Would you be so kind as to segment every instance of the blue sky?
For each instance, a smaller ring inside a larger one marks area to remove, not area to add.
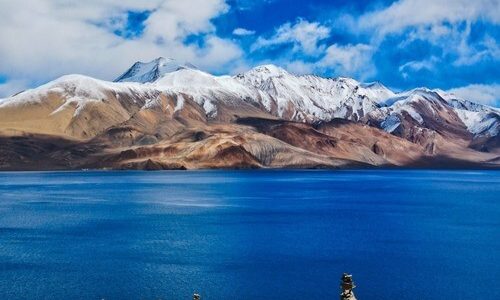
[[[423,86],[453,91],[483,103],[499,106],[500,76],[500,5],[497,0],[422,0],[376,1],[318,0],[305,1],[285,0],[153,0],[149,1],[119,0],[60,1],[56,0],[26,0],[23,11],[19,10],[19,1],[7,0],[0,3],[0,96],[5,96],[23,88],[32,87],[68,73],[80,73],[108,80],[112,79],[137,60],[147,61],[159,56],[170,57],[192,62],[207,71],[217,74],[238,73],[260,64],[273,63],[299,74],[312,73],[324,76],[349,76],[361,81],[379,81],[396,90],[402,90]]]

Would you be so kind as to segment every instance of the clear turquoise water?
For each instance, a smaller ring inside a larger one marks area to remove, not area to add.
[[[500,299],[500,171],[410,171],[367,170],[361,171],[251,171],[149,172],[60,172],[0,173],[0,299],[190,299],[194,291],[200,292],[202,299],[337,299],[339,278],[343,271],[353,273],[359,299]]]

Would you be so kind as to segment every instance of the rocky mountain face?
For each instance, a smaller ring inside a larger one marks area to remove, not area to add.
[[[323,78],[311,75],[297,76],[273,65],[260,66],[236,76],[213,76],[187,63],[180,63],[170,59],[159,58],[147,63],[138,62],[112,83],[80,75],[68,75],[34,89],[0,100],[0,169],[8,170],[27,169],[72,169],[95,168],[133,169],[258,168],[326,168],[382,166],[391,167],[480,167],[497,168],[500,163],[500,110],[473,102],[439,90],[419,89],[396,93],[377,82],[366,84],[347,78]]]

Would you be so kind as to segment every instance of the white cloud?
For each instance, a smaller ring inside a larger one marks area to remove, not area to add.
[[[344,28],[356,33],[368,34],[370,38],[370,44],[377,49],[387,37],[397,37],[402,41],[396,46],[403,49],[409,46],[414,42],[419,40],[427,42],[439,50],[439,58],[456,67],[473,65],[483,61],[500,59],[500,47],[496,39],[489,36],[485,31],[472,34],[471,29],[474,24],[481,21],[496,25],[500,23],[500,6],[498,0],[399,0],[386,7],[366,13],[358,17],[350,16],[343,16],[341,20],[345,20],[350,25]],[[406,69],[402,76],[408,76],[410,71],[417,71],[423,69],[431,69],[436,60],[431,56],[419,62],[411,62],[400,67],[400,72]],[[436,56],[437,51],[432,51]]]
[[[333,44],[326,49],[326,54],[318,63],[319,67],[333,70],[337,74],[343,76],[354,76],[362,80],[370,77],[374,75],[376,71],[375,67],[372,61],[372,57],[375,49],[371,46],[366,44],[344,45]]]
[[[372,60],[375,48],[368,44],[327,44],[325,40],[330,36],[331,29],[316,22],[310,22],[304,19],[299,19],[293,24],[289,22],[282,25],[276,29],[274,34],[268,38],[259,37],[252,47],[253,51],[263,48],[273,47],[285,44],[292,44],[293,48],[289,51],[284,51],[280,58],[274,61],[291,72],[297,74],[326,73],[338,76],[351,76],[363,80],[373,76],[376,72],[375,66]]]
[[[359,18],[359,25],[361,29],[370,30],[375,30],[380,34],[398,33],[409,27],[415,27],[429,25],[438,25],[444,22],[451,23],[456,23],[464,21],[471,21],[479,19],[483,19],[492,22],[496,24],[500,23],[500,6],[497,0],[476,0],[472,1],[468,0],[400,0],[385,8],[368,13]]]
[[[310,63],[298,60],[294,61],[290,61],[284,62],[283,66],[290,72],[297,75],[310,74],[314,73],[315,69],[315,65],[314,63]]]
[[[481,84],[472,84],[467,86],[456,88],[451,89],[447,91],[467,100],[484,104],[492,106],[498,106],[500,103],[500,84],[493,84],[489,85]]]
[[[426,41],[432,45],[440,48],[442,57],[450,56],[451,62],[454,66],[470,66],[489,59],[496,60],[500,60],[500,47],[496,40],[484,32],[482,38],[476,38],[475,42],[471,42],[471,22],[457,24],[442,24],[438,25],[417,27],[409,31],[407,35],[403,37],[404,40],[398,44],[398,48],[404,49],[416,40],[421,40]]]
[[[330,29],[316,22],[311,22],[299,18],[295,24],[288,22],[277,28],[274,34],[269,38],[265,38],[259,37],[256,42],[252,46],[252,52],[261,48],[275,47],[279,45],[288,44],[293,44],[293,52],[302,52],[308,55],[316,55],[320,53],[324,50],[323,46],[319,45],[319,42],[330,36]]]
[[[470,28],[468,25],[467,28],[461,35],[460,40],[456,42],[456,49],[457,59],[452,63],[456,66],[469,66],[481,61],[489,59],[500,60],[500,48],[496,40],[487,35],[485,36],[479,41],[473,44],[469,43],[468,40],[470,36]]]
[[[197,65],[203,69],[214,69],[219,68],[225,64],[233,62],[242,56],[243,54],[242,50],[237,45],[232,42],[228,40],[217,37],[218,36],[210,35],[205,40],[205,47],[198,50],[196,53],[198,57],[202,58],[202,61]]]
[[[415,61],[410,61],[404,64],[399,67],[399,71],[401,72],[406,70],[409,69],[413,71],[428,70],[433,70],[435,66],[435,63],[439,60],[434,56],[429,59],[420,61],[413,60]]]
[[[0,73],[11,80],[26,80],[33,84],[37,84],[67,73],[81,73],[105,79],[113,79],[137,60],[149,60],[159,56],[171,57],[191,62],[210,71],[219,70],[232,64],[242,56],[242,50],[232,41],[217,37],[211,19],[226,12],[229,8],[224,0],[153,0],[149,1],[129,0],[90,0],[86,1],[68,0],[5,0],[0,2],[0,56],[2,60],[0,67]],[[143,35],[132,40],[128,40],[116,35],[111,31],[125,25],[127,11],[146,11],[152,11],[145,23]],[[203,42],[201,47],[196,44],[187,45],[183,42],[188,35],[199,35]]]
[[[242,36],[254,35],[255,33],[255,31],[246,29],[244,28],[237,28],[232,31],[233,35]]]
[[[168,42],[176,39],[184,37],[190,34],[213,32],[215,29],[210,20],[217,15],[227,12],[228,6],[224,0],[163,0],[146,21],[145,39],[156,40],[162,39]]]
[[[421,60],[420,61],[416,60],[410,61],[405,63],[399,67],[399,71],[404,78],[408,78],[410,76],[409,72],[417,72],[423,70],[427,70],[431,71],[435,69],[436,64],[439,62],[439,58],[435,56],[431,56],[429,59]]]

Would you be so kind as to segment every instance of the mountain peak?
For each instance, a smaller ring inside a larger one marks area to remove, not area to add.
[[[361,86],[365,88],[378,89],[388,89],[387,87],[380,82],[378,81],[372,81],[374,82],[362,83],[361,82]]]
[[[197,69],[195,66],[187,62],[180,62],[174,59],[170,58],[159,57],[149,62],[137,62],[132,65],[129,69],[115,80],[115,82],[141,82],[139,83],[153,82],[160,78],[164,75],[168,73],[174,72],[181,69]]]
[[[254,70],[264,72],[277,73],[281,73],[286,72],[286,70],[273,64],[264,64],[266,65],[261,65],[254,68]]]
[[[256,67],[245,73],[247,74],[251,74],[256,75],[258,74],[263,77],[267,78],[271,77],[275,77],[283,75],[288,75],[289,73],[284,69],[275,65],[271,64],[267,64],[265,65],[261,65]]]
[[[275,65],[271,64],[265,64],[267,65],[262,65],[255,67],[248,71],[237,75],[234,77],[237,79],[244,82],[249,83],[254,86],[258,86],[258,85],[262,84],[272,78],[292,76],[286,70]]]

